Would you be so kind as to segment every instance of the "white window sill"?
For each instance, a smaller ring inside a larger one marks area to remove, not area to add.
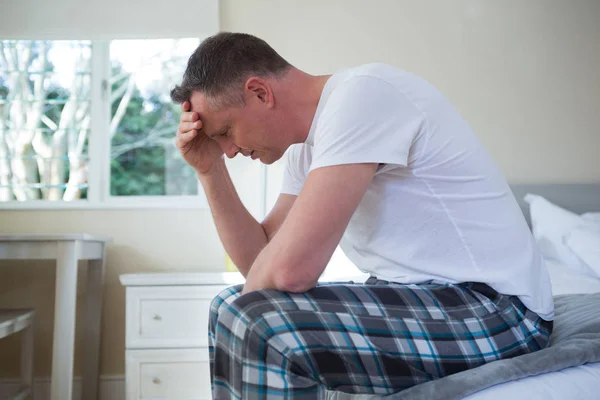
[[[104,202],[83,200],[64,202],[66,201],[28,201],[20,202],[16,201],[8,202],[0,202],[0,211],[5,210],[107,210],[130,209],[208,209],[208,205],[204,196],[167,196],[163,197],[155,196],[150,196],[146,197],[142,196],[113,197]]]

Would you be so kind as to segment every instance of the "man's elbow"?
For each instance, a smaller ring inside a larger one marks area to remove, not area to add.
[[[305,292],[313,288],[317,285],[319,274],[314,274],[302,269],[294,267],[286,266],[286,267],[278,269],[274,277],[275,289],[286,292],[300,293]]]

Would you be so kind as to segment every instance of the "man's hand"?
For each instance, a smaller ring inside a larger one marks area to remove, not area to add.
[[[215,162],[222,157],[223,152],[217,142],[211,139],[204,134],[199,132],[202,126],[198,113],[190,111],[191,106],[188,100],[181,105],[182,112],[177,133],[176,144],[186,162],[194,168],[198,174],[207,174],[210,170]]]

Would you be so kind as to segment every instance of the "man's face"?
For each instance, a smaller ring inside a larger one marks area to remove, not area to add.
[[[191,110],[197,112],[202,122],[202,132],[218,143],[225,154],[231,159],[239,153],[245,156],[249,156],[253,159],[258,159],[265,164],[271,164],[281,158],[287,148],[282,141],[282,135],[277,135],[278,130],[273,109],[266,106],[260,99],[256,99],[251,95],[247,97],[245,106],[232,106],[216,110],[210,106],[207,98],[201,92],[194,92],[190,98]]]

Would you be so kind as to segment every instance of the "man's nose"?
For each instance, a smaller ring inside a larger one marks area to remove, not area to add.
[[[221,147],[223,151],[227,156],[229,159],[234,158],[241,149],[232,142],[231,141],[227,141],[223,143],[221,143]]]

